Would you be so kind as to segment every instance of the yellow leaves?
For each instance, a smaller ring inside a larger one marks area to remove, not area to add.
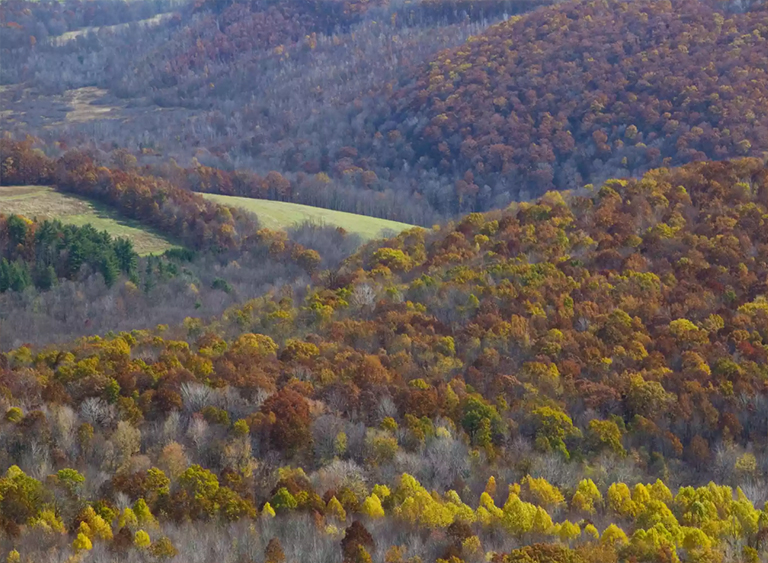
[[[236,354],[242,354],[250,356],[254,356],[260,358],[264,358],[276,353],[278,349],[277,344],[268,336],[260,334],[247,333],[240,336],[232,345],[232,352]]]
[[[678,319],[670,322],[669,327],[670,334],[680,341],[685,342],[690,342],[703,341],[706,336],[706,331],[701,330],[693,323],[687,319]]]
[[[489,495],[489,498],[496,494],[496,481],[494,476],[492,474],[487,481],[486,486],[484,490],[484,494]],[[482,503],[482,496],[481,501]]]
[[[632,494],[632,500],[639,505],[640,508],[644,507],[651,499],[650,491],[646,486],[641,483],[635,484]]]
[[[81,521],[79,531],[89,539],[94,539],[111,540],[113,537],[112,530],[110,526],[101,516],[97,514],[91,506],[88,506],[85,511],[83,521]]]
[[[376,495],[379,499],[384,500],[391,495],[390,487],[383,485],[377,484],[372,488],[372,493]]]
[[[659,479],[657,479],[656,482],[650,485],[650,494],[651,498],[662,502],[669,505],[673,500],[673,496],[669,488]]]
[[[573,523],[566,519],[564,522],[556,526],[555,532],[562,542],[568,543],[579,538],[581,534],[581,530],[578,524]]]
[[[616,514],[626,518],[634,518],[639,512],[638,505],[632,500],[632,496],[629,487],[624,483],[614,483],[609,488],[606,495],[609,510]]]
[[[743,305],[738,308],[738,312],[752,316],[756,316],[759,314],[768,315],[768,297],[760,295],[752,302]]]
[[[584,479],[578,484],[577,489],[571,501],[571,508],[577,511],[584,512],[588,514],[594,514],[596,510],[602,503],[603,497],[594,482],[590,479]]]
[[[600,538],[600,544],[616,548],[617,548],[627,544],[629,540],[625,532],[620,528],[614,524],[610,524],[603,532]]]
[[[361,513],[373,519],[378,519],[384,517],[385,513],[378,496],[375,493],[368,496],[363,503],[361,507]]]
[[[555,526],[550,516],[546,510],[541,507],[537,507],[533,520],[531,530],[533,533],[543,535],[549,535],[555,530]]]
[[[38,517],[32,521],[32,526],[40,531],[48,533],[57,533],[62,534],[66,533],[66,529],[60,517],[56,515],[52,509],[42,510]]]
[[[158,526],[158,522],[152,514],[146,502],[143,498],[139,498],[133,505],[133,511],[139,524],[145,527],[150,527],[155,528]]]
[[[678,540],[681,532],[679,524],[673,513],[665,503],[656,499],[650,499],[636,519],[636,524],[641,527],[648,529],[658,525],[663,525],[666,530]]]
[[[148,548],[151,544],[151,540],[149,534],[143,530],[138,530],[134,537],[134,546],[140,549],[144,549]]]
[[[341,504],[334,495],[328,502],[326,508],[326,513],[331,516],[342,522],[346,521],[346,512]]]
[[[487,492],[481,493],[480,504],[476,512],[476,519],[484,525],[490,525],[492,522],[501,520],[503,516],[503,511],[496,506],[491,496]]]
[[[83,551],[87,551],[91,550],[93,546],[91,541],[86,535],[81,532],[76,537],[72,544],[73,549],[77,552]]]
[[[471,556],[481,553],[482,547],[479,537],[473,535],[463,540],[462,544],[462,548],[463,552]]]
[[[22,409],[18,407],[10,407],[6,412],[4,417],[6,421],[15,424],[19,423],[23,420],[24,416]]]
[[[524,496],[539,506],[548,510],[564,504],[565,499],[562,493],[556,486],[552,485],[543,478],[533,478],[527,475],[521,483]]]
[[[584,527],[583,532],[584,536],[590,541],[597,541],[600,536],[598,531],[596,527],[592,524],[588,524]]]
[[[394,495],[396,503],[394,514],[399,518],[411,524],[423,526],[429,528],[445,528],[458,519],[471,522],[477,517],[470,507],[462,503],[456,491],[450,491],[445,495],[445,499],[441,499],[436,493],[431,494],[425,490],[416,479],[407,474],[403,474]]]
[[[538,512],[537,507],[532,504],[522,501],[516,494],[510,494],[510,496],[505,504],[503,509],[502,524],[508,532],[518,537],[531,531]]]
[[[262,510],[261,514],[262,518],[274,518],[276,515],[275,510],[274,510],[269,502],[266,502]]]
[[[673,557],[672,561],[679,562],[676,551],[677,540],[662,524],[658,524],[647,530],[643,529],[639,529],[634,532],[630,540],[630,547],[633,553],[638,555],[642,559],[650,558],[661,550],[666,549]]]
[[[130,507],[126,507],[121,513],[118,519],[118,527],[121,528],[126,527],[132,530],[138,528],[138,520],[134,512]]]

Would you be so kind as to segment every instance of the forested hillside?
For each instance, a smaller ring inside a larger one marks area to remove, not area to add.
[[[22,291],[33,284],[41,289],[51,289],[60,278],[71,279],[84,267],[100,272],[107,286],[112,287],[122,273],[131,276],[135,276],[139,258],[128,239],[114,239],[105,232],[99,232],[89,225],[85,227],[64,226],[60,221],[47,221],[37,224],[23,216],[10,215],[7,219],[0,213],[0,293],[10,290]]]
[[[63,192],[87,197],[184,245],[157,257],[138,258],[124,241],[115,240],[89,226],[78,229],[55,223],[7,213],[0,201],[0,350],[25,344],[70,340],[74,337],[182,321],[187,315],[216,316],[229,306],[257,296],[277,285],[305,287],[310,275],[337,264],[361,243],[359,238],[340,229],[298,225],[282,232],[261,228],[255,215],[206,200],[169,180],[136,171],[108,168],[98,163],[87,151],[70,150],[57,159],[49,158],[29,140],[18,142],[0,140],[1,183],[9,185],[50,185]]]
[[[487,214],[471,214],[432,233],[416,228],[388,241],[369,244],[300,295],[285,289],[235,307],[211,323],[190,316],[182,325],[85,339],[64,347],[22,347],[0,357],[4,407],[2,465],[11,467],[0,481],[3,545],[16,561],[40,561],[42,551],[97,561],[349,561],[643,562],[762,561],[768,556],[766,367],[768,312],[768,168],[758,159],[656,170],[637,180],[614,180],[563,196],[555,192]]]
[[[768,3],[754,0],[0,0],[0,440],[0,562],[21,563],[768,563]],[[156,236],[157,249],[141,249],[119,226]]]
[[[768,11],[764,8],[740,14],[723,14],[696,0],[623,2],[618,1],[565,3],[493,26],[460,47],[444,52],[408,86],[393,94],[392,111],[378,130],[386,137],[376,144],[380,166],[395,167],[403,159],[415,167],[438,170],[455,178],[454,189],[432,201],[451,211],[486,209],[506,200],[540,194],[549,189],[567,189],[610,177],[635,175],[653,167],[745,155],[763,156],[768,149],[768,71],[764,62],[768,57]]]
[[[611,177],[637,176],[654,167],[748,156],[761,157],[768,149],[766,83],[768,8],[761,2],[650,1],[564,2],[493,0],[472,3],[435,0],[410,4],[334,1],[159,3],[152,8],[123,8],[107,19],[102,3],[72,4],[70,9],[16,0],[0,5],[0,21],[16,41],[4,42],[1,99],[14,115],[3,126],[18,134],[33,133],[52,147],[58,143],[109,153],[127,151],[143,165],[157,165],[173,159],[183,168],[205,167],[283,177],[291,189],[257,195],[428,226],[467,212],[493,209],[555,189],[572,189]],[[51,30],[126,21],[163,13],[170,15],[156,24],[87,33],[63,44],[43,38]]]

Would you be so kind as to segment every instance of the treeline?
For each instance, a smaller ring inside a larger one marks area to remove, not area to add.
[[[49,158],[29,140],[22,142],[0,141],[1,183],[9,185],[43,184],[103,202],[125,216],[134,219],[183,244],[186,248],[167,252],[161,257],[136,258],[124,241],[109,241],[107,236],[89,227],[78,229],[53,222],[32,223],[18,216],[0,221],[0,258],[2,262],[0,309],[0,349],[27,343],[55,342],[81,335],[182,321],[184,317],[195,314],[207,317],[220,314],[224,309],[281,285],[305,287],[310,277],[335,266],[360,244],[360,239],[337,229],[299,226],[285,233],[258,228],[256,216],[212,203],[174,183],[125,166],[128,171],[104,166],[87,152],[69,151],[58,158]],[[170,177],[175,181],[187,177],[183,175]]]
[[[457,23],[464,21],[491,21],[506,18],[528,12],[540,7],[556,4],[558,0],[424,0],[417,3],[406,3],[398,7],[396,14],[397,22],[401,24],[415,25]]]
[[[768,312],[768,167],[757,158],[652,171],[640,179],[611,181],[564,197],[556,192],[485,215],[474,213],[431,233],[417,227],[390,240],[370,243],[340,266],[323,273],[304,291],[285,287],[230,309],[212,322],[191,316],[178,326],[120,333],[50,348],[21,347],[2,356],[0,382],[5,411],[0,463],[7,468],[0,505],[7,547],[36,562],[49,547],[65,554],[89,551],[96,561],[140,560],[150,548],[180,562],[190,557],[189,538],[221,554],[217,560],[376,561],[494,561],[525,563],[760,561],[766,557],[768,469],[766,373]]]
[[[67,32],[89,27],[122,24],[149,18],[161,13],[169,12],[181,3],[173,0],[151,0],[139,3],[122,1],[102,0],[84,2],[80,0],[68,0],[64,2],[45,0],[38,2],[23,0],[7,0],[0,5],[0,27],[3,31],[3,50],[8,50],[33,47],[38,43]]]
[[[0,293],[8,290],[22,291],[33,285],[39,289],[46,290],[57,284],[59,279],[76,279],[84,267],[101,274],[107,287],[112,287],[121,274],[136,278],[139,258],[130,240],[122,238],[114,239],[106,232],[97,232],[90,224],[83,227],[67,226],[58,221],[47,221],[36,223],[22,216],[13,215],[6,217],[0,213]]]
[[[226,249],[245,248],[257,242],[258,223],[255,217],[236,209],[223,207],[160,179],[97,165],[87,153],[71,149],[56,160],[46,157],[42,151],[33,149],[33,140],[15,142],[4,138],[0,143],[0,160],[3,164],[1,183],[5,185],[55,185],[58,189],[87,197],[111,206],[126,217],[138,220],[179,241],[191,249],[221,251]]]

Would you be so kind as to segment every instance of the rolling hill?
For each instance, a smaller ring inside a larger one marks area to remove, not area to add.
[[[555,193],[486,214],[473,213],[438,231],[415,230],[365,246],[334,271],[318,277],[301,294],[284,284],[213,319],[187,317],[181,326],[117,333],[42,349],[19,348],[0,356],[0,382],[5,398],[3,464],[2,529],[16,532],[27,562],[45,561],[46,539],[118,555],[93,561],[147,561],[135,546],[139,540],[169,563],[194,562],[193,552],[224,553],[210,560],[225,563],[250,561],[281,562],[619,563],[763,562],[768,554],[766,391],[768,348],[768,228],[768,169],[759,158],[655,170],[638,179],[608,181],[598,189],[570,195]],[[44,478],[34,476],[28,457],[33,446],[65,468]],[[150,521],[152,536],[127,522]],[[40,520],[53,522],[59,531],[38,530]]]
[[[135,249],[140,255],[159,254],[176,246],[163,237],[149,230],[138,222],[125,219],[106,207],[76,196],[59,192],[48,186],[0,186],[0,213],[8,215],[13,214],[23,215],[29,218],[46,219],[58,219],[63,223],[78,226],[90,224],[99,231],[103,230],[115,237],[123,237],[131,240]]]
[[[379,238],[398,233],[414,226],[409,224],[357,214],[286,202],[213,194],[201,194],[207,199],[223,205],[232,206],[257,214],[261,225],[269,229],[278,230],[300,224],[308,221],[312,223],[340,227],[350,233],[358,235],[364,240]]]
[[[379,166],[393,168],[406,164],[418,170],[432,170],[453,178],[454,193],[435,196],[433,205],[451,201],[454,212],[486,209],[555,189],[565,189],[614,177],[636,176],[651,168],[704,160],[763,155],[768,148],[768,72],[764,63],[768,58],[768,11],[765,6],[733,15],[696,0],[608,2],[567,2],[494,25],[457,48],[446,50],[414,76],[413,81],[392,94],[389,114],[379,116],[374,151]]]

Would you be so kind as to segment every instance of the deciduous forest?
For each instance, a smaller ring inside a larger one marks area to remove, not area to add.
[[[31,213],[3,210],[19,191],[0,197],[0,559],[12,563],[748,563],[768,562],[768,37],[766,3],[686,0],[509,0],[389,2],[376,0],[92,0],[0,1],[0,189],[29,187],[95,204],[168,242],[162,251],[140,253],[129,236],[68,219],[40,202]],[[208,199],[210,193],[323,207],[415,225],[386,238],[364,240],[340,226],[295,222],[270,230],[250,211]]]

